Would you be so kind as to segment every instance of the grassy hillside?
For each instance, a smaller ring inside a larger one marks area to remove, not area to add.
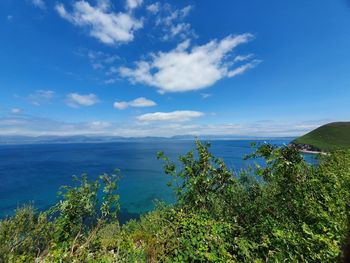
[[[333,123],[330,123],[322,126],[300,137],[293,141],[294,144],[301,145],[307,145],[311,146],[311,149],[318,149],[324,151],[330,151],[340,149],[350,148],[350,122],[337,122]]]

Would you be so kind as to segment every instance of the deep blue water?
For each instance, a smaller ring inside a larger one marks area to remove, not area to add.
[[[164,151],[170,158],[175,159],[179,154],[183,154],[194,148],[194,141],[185,141],[175,140],[173,141],[132,142],[73,144],[48,144],[26,145],[0,145],[0,217],[11,215],[18,206],[33,201],[35,206],[39,209],[46,209],[57,201],[57,192],[60,186],[72,183],[72,175],[78,175],[84,172],[88,173],[90,179],[94,179],[104,172],[111,173],[116,168],[120,169],[123,176],[120,182],[119,193],[121,197],[122,217],[129,218],[153,209],[153,200],[158,199],[167,202],[174,202],[174,196],[171,189],[166,185],[170,178],[164,174],[162,167],[162,161],[156,159],[157,151]],[[224,159],[227,165],[236,170],[248,165],[243,159],[244,155],[252,152],[250,145],[251,141],[243,140],[228,140],[224,141],[211,141],[211,150],[216,156]],[[270,143],[280,145],[290,142],[286,140],[274,140]]]

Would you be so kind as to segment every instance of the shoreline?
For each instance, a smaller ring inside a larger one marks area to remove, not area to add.
[[[311,154],[318,155],[316,154],[324,155],[328,155],[330,154],[325,152],[319,151],[315,151],[307,150],[299,149],[299,152],[307,154]]]

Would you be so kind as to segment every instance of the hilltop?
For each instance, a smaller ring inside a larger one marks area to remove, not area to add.
[[[350,148],[350,122],[333,122],[335,123],[330,123],[322,126],[294,140],[292,143],[298,146],[300,149],[314,151],[333,151],[333,150]]]

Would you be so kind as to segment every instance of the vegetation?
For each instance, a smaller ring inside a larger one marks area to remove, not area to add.
[[[307,164],[294,146],[284,146],[280,148],[267,144],[261,145],[256,152],[246,158],[261,158],[265,160],[265,166],[258,165],[236,173],[227,168],[223,161],[211,155],[208,144],[197,142],[196,150],[180,157],[180,168],[162,153],[158,155],[164,162],[165,173],[172,177],[171,185],[177,196],[177,203],[173,206],[157,203],[155,210],[121,226],[116,218],[119,208],[117,190],[118,175],[103,175],[95,182],[88,181],[86,175],[76,179],[78,183],[73,187],[63,187],[61,194],[62,200],[48,211],[38,212],[31,206],[26,206],[17,210],[14,216],[0,222],[0,262],[260,262],[336,262],[342,260],[342,250],[348,231],[348,223],[350,212],[350,151],[340,151],[321,157],[317,166]]]
[[[305,135],[300,137],[292,142],[300,147],[304,145],[309,146],[311,150],[315,150],[326,151],[326,152],[331,151],[342,149],[350,149],[350,122],[337,122],[333,123],[330,123],[322,126],[310,132]]]

